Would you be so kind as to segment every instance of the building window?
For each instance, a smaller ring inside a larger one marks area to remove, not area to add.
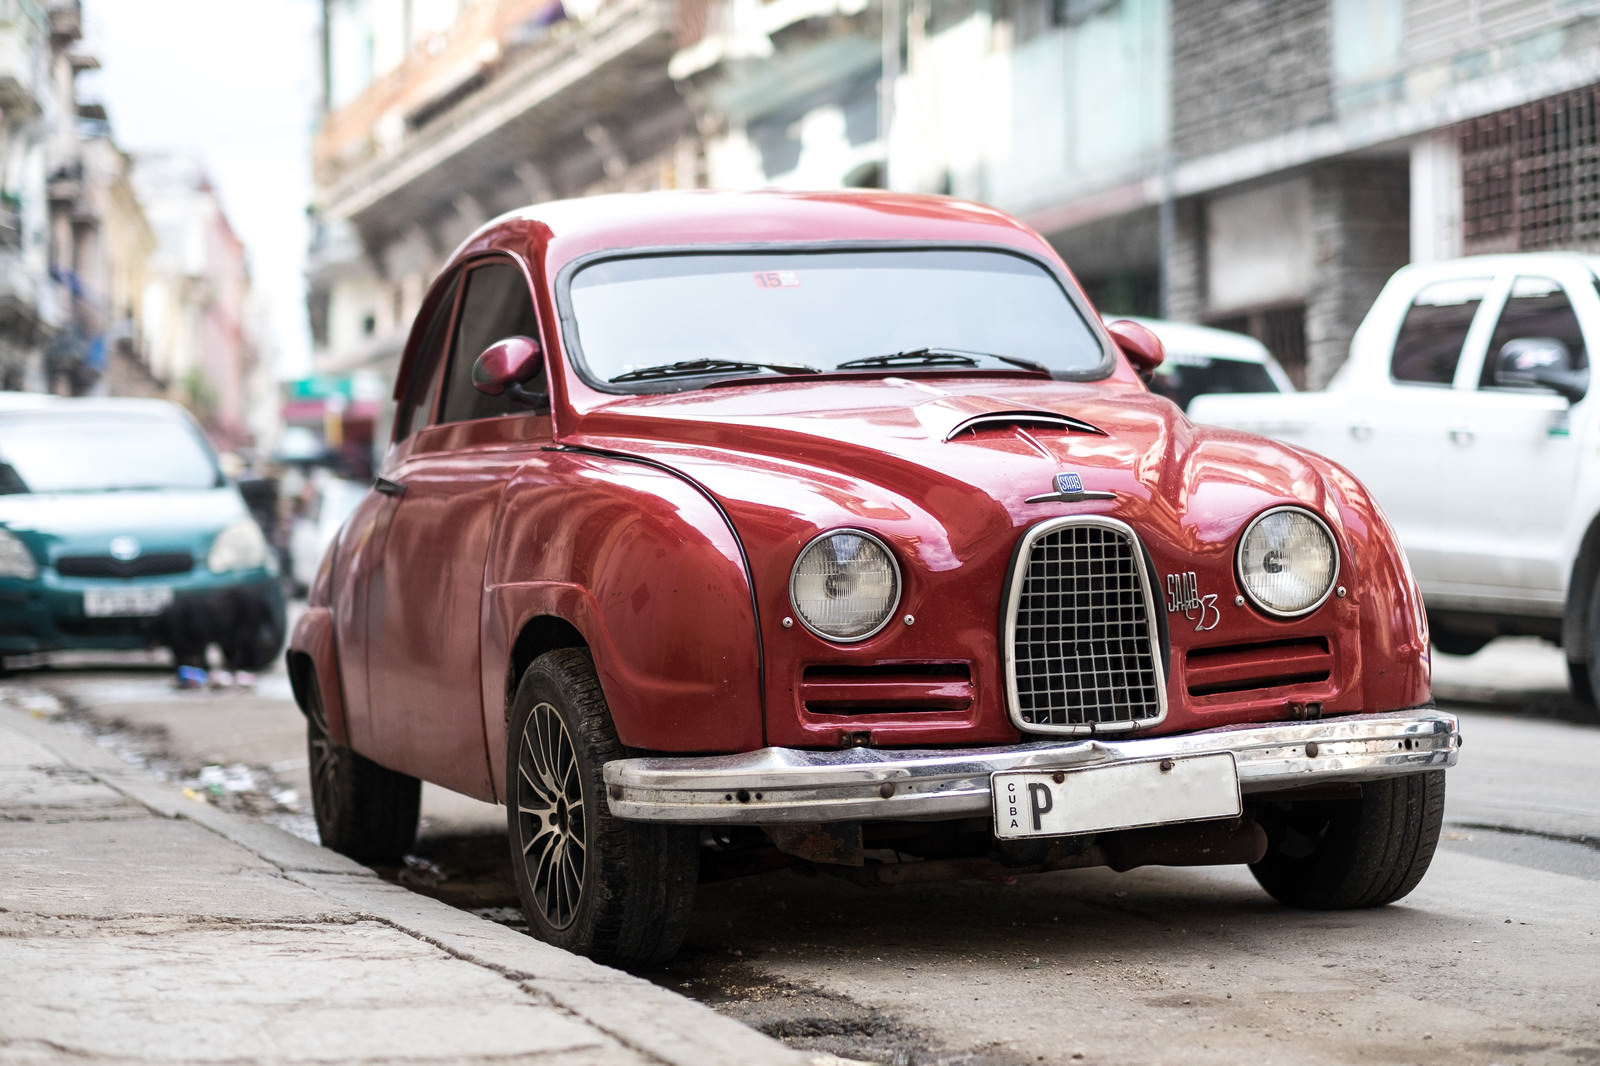
[[[1459,124],[1456,129],[1461,151],[1463,211],[1463,250],[1468,254],[1561,248],[1600,249],[1600,138],[1596,120],[1600,112],[1600,84]]]

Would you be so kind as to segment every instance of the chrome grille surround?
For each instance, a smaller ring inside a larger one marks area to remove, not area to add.
[[[1126,523],[1104,516],[1070,516],[1042,521],[1025,531],[1014,558],[1003,621],[1007,707],[1012,722],[1026,734],[1092,734],[1132,730],[1155,725],[1166,717],[1167,699],[1152,578],[1138,537]]]

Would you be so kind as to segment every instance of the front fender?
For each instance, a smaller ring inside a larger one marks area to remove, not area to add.
[[[580,632],[591,652],[621,742],[629,747],[664,752],[720,752],[748,750],[762,746],[761,657],[755,607],[741,544],[719,507],[695,485],[666,469],[624,458],[562,451],[541,471],[524,471],[508,488],[488,559],[483,621],[483,676],[486,729],[491,752],[504,742],[507,680],[518,635],[535,618],[558,618]]]
[[[349,737],[339,673],[331,610],[326,606],[309,606],[297,621],[289,642],[287,654],[288,671],[295,700],[302,713],[310,714],[308,682],[314,679],[319,693],[325,722],[331,739],[337,744],[348,745]]]

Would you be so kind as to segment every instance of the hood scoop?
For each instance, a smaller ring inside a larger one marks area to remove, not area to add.
[[[949,442],[964,436],[977,436],[986,433],[1019,429],[1040,429],[1084,433],[1107,436],[1103,430],[1085,421],[1053,412],[1033,410],[1013,410],[988,412],[970,417],[958,423],[945,434],[943,441]]]

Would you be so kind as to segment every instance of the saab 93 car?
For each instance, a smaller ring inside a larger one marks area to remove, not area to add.
[[[1163,359],[1159,340],[1134,323],[1104,325],[1050,245],[1017,221],[985,206],[909,194],[649,193],[543,204],[492,220],[455,252],[425,296],[398,369],[394,436],[374,485],[323,559],[287,658],[307,724],[317,825],[326,845],[367,862],[395,862],[414,841],[421,779],[505,806],[519,895],[535,935],[609,962],[648,963],[671,955],[683,938],[699,873],[797,862],[864,881],[1149,864],[1247,864],[1269,894],[1299,908],[1368,908],[1404,897],[1429,866],[1442,822],[1445,770],[1457,760],[1458,722],[1432,705],[1426,624],[1408,568],[1380,511],[1353,477],[1321,457],[1234,431],[1196,426],[1143,380]]]
[[[224,478],[213,448],[184,409],[164,401],[126,398],[68,398],[12,393],[0,399],[0,657],[64,650],[129,650],[146,648],[157,638],[151,624],[167,610],[226,598],[249,623],[232,647],[237,669],[258,670],[276,661],[283,647],[286,623],[276,561],[238,486]]]

